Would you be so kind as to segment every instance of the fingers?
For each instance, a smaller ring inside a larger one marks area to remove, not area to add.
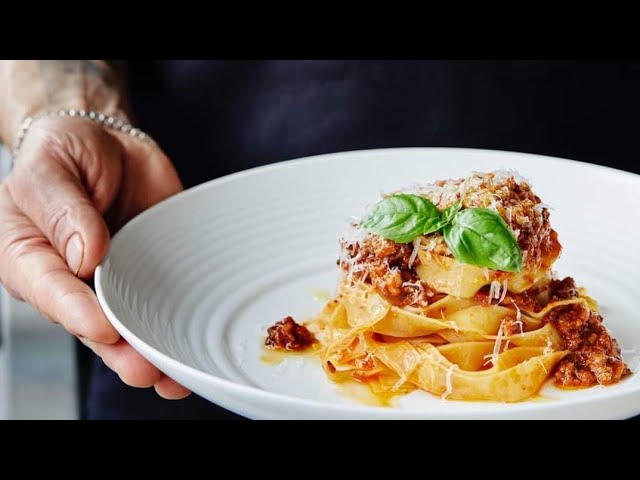
[[[18,176],[10,185],[17,185],[13,196],[20,207],[46,237],[64,259],[72,273],[83,278],[89,278],[106,253],[109,243],[109,231],[104,221],[79,185],[59,172],[50,172],[49,183],[42,183],[45,174],[35,176],[43,187],[33,194],[33,182],[23,182]]]
[[[42,314],[53,322],[62,324],[69,332],[77,336],[98,355],[102,358],[107,366],[118,373],[124,382],[134,387],[150,387],[155,385],[159,394],[166,398],[182,398],[188,395],[188,391],[165,376],[124,341],[106,318],[92,290],[70,272],[65,263],[29,219],[18,210],[8,194],[6,185],[0,183],[0,271],[0,282],[15,296],[29,302]]]
[[[117,373],[122,381],[130,386],[144,388],[154,386],[157,393],[165,399],[176,400],[184,398],[190,394],[189,390],[183,387],[162,373],[136,351],[123,339],[112,345],[104,345],[82,339],[80,340],[95,352],[111,370]]]
[[[101,357],[107,366],[116,372],[125,383],[137,387],[154,386],[159,395],[169,399],[185,398],[189,391],[164,375],[123,340],[108,321],[91,289],[74,275],[88,279],[106,254],[109,243],[109,230],[102,216],[109,211],[121,224],[152,205],[181,190],[182,186],[171,163],[158,147],[125,137],[119,138],[88,122],[69,120],[41,120],[30,129],[10,178],[0,186],[0,281],[13,295],[26,300],[51,321],[62,324]],[[121,175],[125,166],[127,173],[126,178]]]
[[[170,378],[165,375],[163,375],[159,381],[154,385],[157,394],[164,398],[168,400],[179,400],[185,398],[190,395],[190,391]]]
[[[131,386],[144,388],[153,386],[162,378],[162,373],[136,351],[123,339],[111,345],[106,345],[82,339],[80,340],[95,352],[110,369],[116,372],[124,383]]]
[[[14,296],[26,300],[51,321],[61,324],[93,350],[127,384],[137,387],[155,386],[157,393],[167,399],[185,398],[189,391],[164,375],[123,340],[106,318],[92,290],[75,276],[89,278],[106,253],[109,243],[109,230],[102,216],[108,211],[123,223],[148,207],[181,190],[182,186],[171,163],[157,146],[129,139],[125,136],[120,139],[89,122],[69,119],[56,121],[42,120],[33,125],[23,145],[10,178],[0,186],[0,281]],[[123,165],[127,170],[126,178],[122,176]]]
[[[83,131],[73,136],[52,132],[36,123],[24,145],[8,184],[15,203],[40,230],[65,260],[71,271],[82,278],[89,278],[106,253],[109,243],[109,232],[101,214],[111,201],[120,182],[121,145],[100,129]]]
[[[47,318],[56,323],[60,323],[72,334],[106,344],[116,342],[119,336],[104,314],[93,291],[87,285],[72,274],[63,260],[28,218],[18,210],[8,194],[5,184],[0,184],[0,253],[0,280],[12,294],[27,301]]]

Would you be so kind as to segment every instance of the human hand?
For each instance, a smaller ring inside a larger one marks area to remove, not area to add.
[[[89,279],[107,251],[110,235],[128,220],[149,207],[181,190],[182,186],[170,161],[158,146],[103,127],[86,119],[63,117],[36,120],[26,135],[12,172],[0,186],[0,283],[16,298],[27,301],[52,322],[61,324],[97,354],[126,384],[137,387],[153,387],[163,398],[176,399],[187,396],[189,391],[161,373],[122,339],[106,318],[93,291],[82,279]]]

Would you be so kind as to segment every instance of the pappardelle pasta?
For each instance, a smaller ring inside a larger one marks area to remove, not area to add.
[[[556,232],[550,227],[548,207],[532,192],[530,185],[515,172],[474,173],[463,179],[442,181],[383,196],[361,220],[352,223],[340,242],[341,251],[338,263],[342,273],[336,294],[307,326],[318,343],[325,373],[335,382],[363,382],[378,394],[401,394],[420,389],[446,399],[515,402],[530,398],[552,375],[558,385],[570,388],[615,383],[631,373],[620,355],[620,349],[603,324],[596,302],[569,277],[559,280],[550,269],[562,251]]]

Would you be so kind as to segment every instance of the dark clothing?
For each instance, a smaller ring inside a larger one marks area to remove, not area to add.
[[[131,94],[139,123],[157,138],[177,166],[187,187],[234,171],[303,156],[339,151],[385,147],[422,146],[452,146],[511,150],[559,156],[635,170],[639,168],[632,159],[639,158],[640,145],[636,140],[640,93],[640,62],[488,61],[169,61],[131,64]]]
[[[233,420],[243,418],[233,413],[225,410],[194,394],[180,401],[167,401],[158,396],[153,388],[141,389],[130,387],[124,384],[115,373],[105,366],[99,358],[92,355],[92,367],[89,397],[85,407],[84,415],[89,419],[111,420],[122,419],[127,420],[150,419],[201,420]]]
[[[174,162],[187,187],[239,170],[298,157],[339,151],[388,147],[429,146],[473,147],[538,153],[609,165],[640,173],[640,143],[636,141],[637,113],[640,109],[640,62],[600,61],[161,61],[131,63],[129,70],[132,101],[139,125],[157,139]],[[109,370],[98,364],[93,370],[88,413],[91,418],[218,418],[223,413],[199,398],[173,403],[154,398],[155,392],[125,388]]]

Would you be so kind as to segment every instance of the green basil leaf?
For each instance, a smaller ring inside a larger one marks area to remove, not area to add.
[[[425,234],[430,233],[437,232],[452,222],[455,216],[462,207],[462,203],[459,201],[442,211],[438,220],[430,223],[430,228],[429,232],[425,232]]]
[[[399,194],[384,199],[376,203],[363,219],[360,225],[363,229],[399,243],[406,243],[410,242],[419,236],[435,232],[443,226],[440,213],[436,206],[425,198],[416,195],[406,194]]]
[[[442,211],[442,217],[445,223],[446,224],[450,224],[453,220],[457,213],[461,210],[462,206],[462,201],[458,201]]]
[[[456,214],[451,224],[446,226],[443,231],[445,242],[458,262],[475,265],[508,272],[521,272],[523,259],[521,250],[513,233],[501,216],[492,210],[481,208],[468,208]]]

